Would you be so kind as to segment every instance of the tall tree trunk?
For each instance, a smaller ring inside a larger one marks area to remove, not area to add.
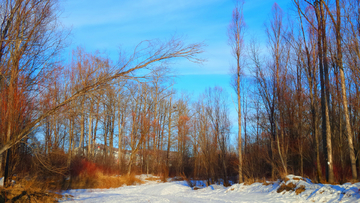
[[[336,11],[337,21],[335,25],[336,33],[337,54],[336,61],[337,65],[339,68],[340,73],[341,85],[342,101],[344,110],[345,118],[346,130],[349,147],[350,155],[351,166],[352,172],[352,176],[353,180],[357,180],[356,159],[353,141],[353,137],[348,108],[348,104],[346,92],[346,87],[345,80],[343,63],[342,59],[341,34],[341,10],[339,0],[336,0]]]
[[[92,109],[91,107],[89,114],[89,125],[88,129],[89,127],[88,140],[88,146],[87,153],[87,157],[90,158],[92,154],[91,152],[92,148],[91,149],[92,143],[91,145],[92,135],[92,122],[93,124],[92,117]]]
[[[166,165],[169,169],[170,165],[169,167],[169,162],[170,156],[169,158],[171,143],[171,139],[172,125],[171,127],[172,123],[172,96],[170,96],[169,105],[168,122],[168,131],[167,148],[167,154]]]
[[[73,121],[71,117],[69,120],[69,141],[68,156],[68,165],[70,165],[72,157],[72,149],[74,136],[73,131]]]
[[[121,164],[122,158],[122,137],[124,122],[124,116],[125,112],[121,112],[119,106],[118,115],[119,115],[118,118],[118,164],[120,171],[121,169],[121,168],[122,162]]]
[[[84,103],[84,99],[83,97],[83,102],[81,102],[81,110],[80,127],[80,136],[79,147],[77,153],[81,153],[82,156],[84,150],[83,147],[84,138],[85,130],[85,110],[84,106],[85,102]]]
[[[315,10],[317,18],[318,24],[318,50],[320,75],[321,89],[321,99],[322,121],[322,132],[323,140],[324,152],[326,159],[326,175],[328,183],[334,183],[333,159],[332,152],[331,133],[329,113],[329,106],[330,100],[329,95],[330,97],[329,90],[329,78],[327,56],[326,31],[325,17],[323,5],[323,0],[317,0],[315,3]]]

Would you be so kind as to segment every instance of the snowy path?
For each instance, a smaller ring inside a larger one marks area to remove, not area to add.
[[[111,189],[72,190],[63,193],[64,195],[69,194],[74,198],[61,202],[94,202],[92,203],[108,202],[143,203],[141,202],[162,203],[170,202],[179,203],[230,203],[234,202],[253,203],[271,202],[276,203],[287,202],[285,203],[300,202],[316,202],[335,203],[340,202],[345,203],[360,202],[360,182],[355,184],[347,183],[342,185],[314,184],[309,179],[305,179],[299,176],[288,175],[286,181],[279,181],[269,184],[255,183],[251,185],[237,184],[227,188],[219,185],[213,185],[196,190],[192,190],[185,181],[180,181],[161,183],[154,181],[146,181],[146,175],[142,175],[138,177],[147,184],[132,186],[127,186]],[[277,192],[280,186],[285,184],[294,186],[293,190]],[[301,187],[306,188],[301,194],[296,195],[294,190]],[[197,181],[196,184],[199,187],[206,184],[201,181]]]
[[[184,203],[188,202],[207,203],[228,202],[226,203],[239,202],[304,202],[296,197],[290,197],[282,198],[266,193],[253,192],[247,193],[227,192],[227,188],[220,186],[211,186],[203,189],[193,190],[184,183],[186,182],[173,182],[169,183],[150,183],[145,185],[131,186],[127,186],[114,189],[108,189],[100,190],[102,189],[88,190],[72,190],[69,194],[73,195],[74,199],[68,202],[92,202],[96,203],[103,202],[126,202],[130,203],[141,202],[163,203],[165,202]]]

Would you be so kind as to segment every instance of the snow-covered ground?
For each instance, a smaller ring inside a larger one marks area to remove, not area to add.
[[[73,195],[73,199],[64,200],[61,202],[126,202],[130,203],[141,202],[184,202],[197,202],[201,203],[220,202],[332,202],[360,202],[360,183],[352,184],[348,183],[343,185],[313,184],[310,180],[295,176],[289,175],[287,182],[277,182],[273,184],[265,185],[261,183],[255,183],[251,185],[237,184],[227,188],[219,185],[212,185],[208,187],[203,187],[202,189],[194,190],[184,181],[178,181],[163,183],[155,181],[147,181],[145,184],[133,186],[127,186],[111,189],[71,190],[64,193],[65,194]],[[294,190],[300,187],[305,187],[305,191],[297,195],[291,190],[278,193],[277,190],[282,184],[295,186]],[[144,175],[140,177],[144,180]]]

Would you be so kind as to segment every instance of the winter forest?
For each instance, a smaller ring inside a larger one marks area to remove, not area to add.
[[[89,52],[83,47],[78,47],[69,54],[64,54],[70,30],[58,23],[60,0],[0,0],[0,177],[4,177],[4,187],[10,185],[12,179],[30,177],[46,182],[50,188],[77,188],[92,187],[90,183],[100,170],[103,176],[141,174],[152,174],[164,177],[179,177],[206,180],[209,184],[221,181],[226,186],[231,182],[253,182],[257,180],[272,180],[292,174],[308,178],[317,183],[344,183],[348,181],[358,182],[360,146],[360,2],[356,0],[291,0],[291,9],[280,8],[275,2],[263,31],[267,37],[265,45],[246,37],[247,30],[252,28],[242,14],[246,3],[240,0],[235,2],[227,32],[228,44],[231,48],[233,60],[232,78],[229,82],[233,91],[228,93],[218,86],[207,88],[200,96],[182,93],[173,88],[174,80],[172,65],[182,60],[200,64],[207,60],[201,57],[206,44],[201,42],[189,43],[181,37],[175,36],[157,40],[145,39],[129,51],[120,51],[116,62],[101,52]],[[231,119],[231,110],[235,105],[236,119]]]

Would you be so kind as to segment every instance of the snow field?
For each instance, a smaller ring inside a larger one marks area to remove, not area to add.
[[[205,182],[199,181],[195,184],[202,189],[193,190],[185,181],[178,181],[163,183],[156,181],[145,181],[147,175],[143,175],[138,177],[145,182],[145,184],[132,186],[126,186],[118,188],[108,189],[76,190],[66,191],[64,194],[74,195],[73,199],[63,200],[62,202],[118,202],[127,202],[131,203],[140,202],[150,202],[154,203],[171,202],[180,202],[184,203],[189,202],[207,203],[228,202],[228,203],[235,202],[297,202],[330,202],[328,203],[342,202],[346,203],[353,202],[360,202],[360,195],[359,193],[360,183],[353,184],[349,183],[341,185],[317,184],[312,183],[309,179],[305,179],[299,176],[288,175],[286,181],[282,182],[278,181],[272,184],[266,185],[259,183],[255,183],[251,185],[237,184],[227,188],[221,185],[212,185],[201,188],[201,185],[205,186]],[[277,191],[282,184],[287,185],[291,183],[296,186],[293,190],[287,191],[285,190],[279,193]],[[305,186],[305,191],[296,196],[295,190],[301,186]]]

